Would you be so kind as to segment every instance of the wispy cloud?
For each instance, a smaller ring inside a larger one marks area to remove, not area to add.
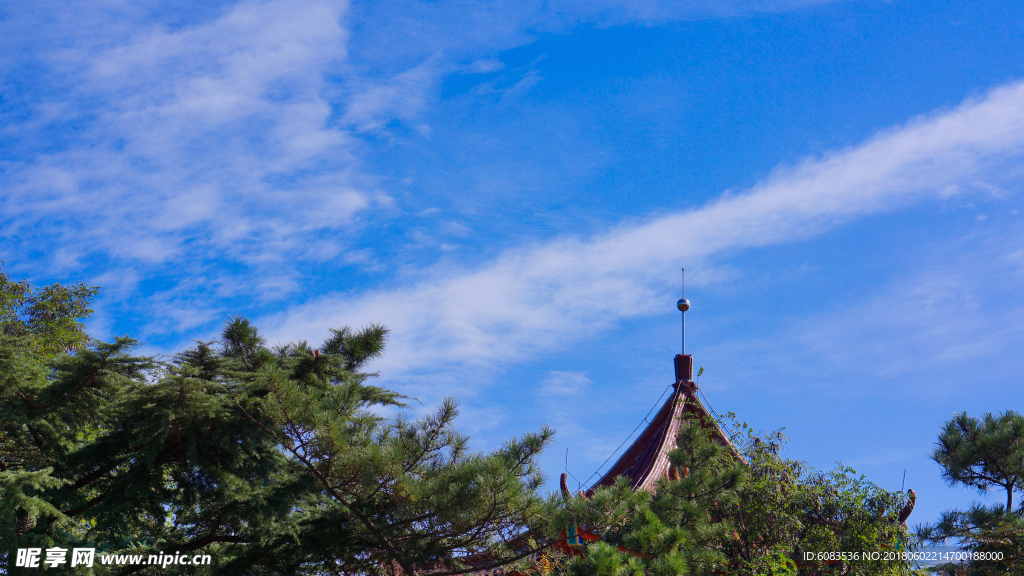
[[[458,2],[373,4],[319,0],[250,2],[196,6],[193,18],[161,18],[118,2],[5,25],[9,50],[0,61],[10,69],[19,56],[41,66],[13,92],[19,113],[5,116],[4,145],[14,152],[0,166],[0,227],[5,258],[50,268],[39,273],[87,269],[104,283],[118,284],[110,270],[132,267],[132,284],[150,300],[124,298],[156,318],[146,331],[181,331],[214,316],[224,297],[246,293],[251,303],[282,299],[302,292],[305,271],[323,264],[380,269],[382,260],[365,239],[368,219],[396,211],[390,190],[362,164],[367,142],[397,119],[429,138],[433,130],[417,118],[435,100],[440,78],[457,71],[493,72],[503,67],[494,52],[532,41],[533,34],[585,23],[599,25],[660,21],[711,14],[790,9],[813,1],[692,3],[682,12],[671,3],[482,3],[470,11]],[[783,170],[757,188],[698,210],[625,223],[595,238],[569,238],[507,250],[486,266],[464,267],[448,264],[425,268],[410,288],[315,298],[288,321],[276,319],[282,338],[329,324],[386,321],[396,330],[390,361],[416,371],[434,356],[446,362],[518,358],[541,346],[651,311],[650,296],[665,290],[666,268],[732,249],[783,241],[822,230],[858,214],[890,209],[924,194],[956,193],[952,186],[974,186],[966,176],[985,173],[984,163],[1012,154],[1020,132],[1014,108],[1001,125],[985,114],[1000,115],[1020,88],[1012,86],[954,112],[920,121],[854,149]],[[530,70],[507,96],[527,91],[541,76]],[[21,31],[33,26],[48,30],[44,49]],[[436,240],[441,252],[461,254],[460,245]]]
[[[441,78],[457,71],[494,72],[504,66],[493,54],[532,41],[536,33],[585,24],[609,25],[635,21],[652,22],[720,12],[716,2],[698,3],[681,12],[670,3],[480,3],[471,9],[458,2],[349,3],[343,0],[249,0],[158,9],[103,0],[88,7],[13,5],[0,23],[5,106],[2,143],[7,159],[0,164],[0,235],[7,241],[7,259],[27,261],[34,247],[45,247],[47,273],[86,268],[89,260],[128,262],[146,277],[171,262],[193,274],[209,262],[231,262],[247,282],[276,266],[280,286],[294,286],[296,272],[283,262],[355,261],[347,255],[369,219],[395,210],[391,196],[363,163],[364,134],[384,131],[395,119],[429,139],[434,129],[417,118],[434,102]],[[788,10],[805,2],[734,2],[725,11]],[[507,96],[527,91],[540,77],[530,72]],[[100,264],[98,277],[109,271]]]
[[[359,130],[371,130],[377,128],[395,118],[407,121],[412,120],[425,107],[428,92],[439,76],[438,63],[440,55],[436,54],[416,66],[381,82],[367,82],[367,87],[357,90],[350,98],[342,122],[353,126]]]
[[[949,238],[931,247],[917,261],[907,263],[901,273],[878,288],[876,293],[848,306],[840,306],[792,322],[766,340],[757,338],[723,344],[707,352],[719,363],[730,366],[731,377],[722,389],[732,392],[744,389],[748,381],[771,379],[764,386],[782,394],[798,392],[844,398],[911,399],[926,402],[961,388],[965,378],[974,378],[971,386],[979,398],[997,398],[1002,395],[994,388],[1014,379],[1006,371],[1018,371],[1023,365],[1015,353],[1024,343],[1024,305],[1014,295],[1024,280],[1024,250],[1018,225],[997,234]],[[749,361],[758,358],[756,367]]]
[[[713,17],[782,12],[825,3],[830,0],[710,0],[683,2],[668,0],[525,0],[517,2],[484,1],[468,4],[459,0],[422,1],[418,0],[378,0],[374,2],[353,2],[351,16],[360,23],[353,49],[357,61],[380,63],[383,70],[405,70],[437,53],[442,53],[451,61],[466,64],[487,58],[495,52],[530,43],[537,34],[561,31],[580,25],[611,26],[635,24],[652,25],[682,20],[695,20]]]
[[[262,259],[307,253],[310,233],[345,226],[360,211],[390,202],[369,178],[358,174],[351,136],[331,125],[332,105],[324,96],[326,70],[344,63],[348,34],[341,25],[344,3],[306,2],[243,2],[208,22],[176,29],[151,25],[112,45],[78,45],[49,52],[47,58],[51,71],[63,77],[66,93],[44,95],[27,122],[8,126],[8,135],[39,152],[5,163],[5,194],[1,204],[4,236],[61,245],[74,258],[96,253],[152,264],[171,259],[227,259],[258,264]],[[76,122],[75,130],[60,129],[67,122]]]
[[[855,217],[900,209],[918,201],[975,193],[986,194],[1000,183],[1001,168],[1018,160],[1024,148],[1024,82],[993,89],[983,97],[884,132],[857,146],[779,170],[745,193],[729,194],[699,209],[633,221],[589,238],[564,237],[547,243],[507,250],[494,260],[475,268],[434,267],[424,270],[417,282],[401,288],[321,298],[263,321],[276,339],[325,333],[331,325],[383,322],[393,329],[391,352],[381,365],[388,376],[447,370],[521,359],[544,348],[560,346],[628,318],[649,314],[671,289],[679,263],[696,264],[743,249],[800,239],[829,230]]]
[[[669,0],[590,0],[562,0],[549,3],[551,11],[570,17],[592,19],[602,24],[607,25],[637,22],[651,24],[680,20],[687,20],[717,16],[734,16],[743,14],[781,12],[810,5],[827,3],[831,0],[725,0],[710,2],[677,2]]]
[[[540,389],[542,394],[553,396],[571,396],[580,394],[585,392],[592,383],[590,379],[586,374],[581,372],[559,371],[551,371],[548,376],[542,383]]]

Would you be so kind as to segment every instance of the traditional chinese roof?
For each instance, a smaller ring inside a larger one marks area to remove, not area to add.
[[[631,485],[634,489],[652,490],[656,482],[663,478],[679,479],[678,472],[672,469],[669,460],[669,453],[676,448],[676,440],[682,419],[699,415],[714,428],[712,432],[724,445],[732,447],[728,437],[711,417],[708,410],[698,397],[696,384],[693,379],[693,356],[680,354],[675,357],[676,380],[673,392],[636,440],[594,486],[613,484],[618,476],[624,476],[630,479]]]

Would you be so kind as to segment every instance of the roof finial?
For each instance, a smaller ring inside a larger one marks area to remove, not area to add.
[[[690,302],[685,297],[685,268],[682,268],[682,298],[677,303],[677,307],[682,313],[682,354],[685,354],[685,313],[690,307]]]

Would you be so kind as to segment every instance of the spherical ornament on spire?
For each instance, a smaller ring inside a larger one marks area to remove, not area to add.
[[[677,301],[677,308],[682,312],[689,310],[690,306],[689,300],[683,298]]]

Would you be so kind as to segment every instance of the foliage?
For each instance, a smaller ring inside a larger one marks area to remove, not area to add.
[[[939,572],[967,576],[1024,575],[1024,505],[1013,511],[1013,492],[1024,489],[1024,417],[1011,410],[997,415],[988,412],[979,420],[964,413],[957,414],[942,426],[932,458],[943,467],[943,476],[950,484],[973,487],[983,494],[994,488],[1006,491],[1006,505],[987,506],[976,504],[967,510],[946,511],[935,526],[922,526],[918,531],[920,538],[934,542],[957,541],[965,551],[999,553],[1002,559],[997,561],[983,555],[977,560],[940,567]]]
[[[1024,416],[1012,411],[1006,411],[997,416],[987,412],[980,421],[963,412],[956,415],[942,426],[932,457],[943,469],[943,477],[952,485],[959,484],[974,488],[983,494],[994,488],[1002,488],[1006,494],[1006,511],[1013,511],[1013,490],[1024,490]]]
[[[469,451],[466,438],[453,429],[457,404],[447,400],[436,413],[417,420],[380,414],[402,409],[404,397],[366,382],[372,375],[359,370],[383,352],[388,331],[380,326],[335,329],[317,350],[302,342],[270,348],[249,321],[237,317],[226,326],[220,342],[201,342],[163,362],[131,354],[136,341],[121,337],[110,343],[88,342],[80,323],[94,289],[33,289],[5,278],[4,333],[0,335],[0,550],[10,564],[18,547],[94,547],[105,553],[203,552],[214,558],[209,574],[303,574],[460,573],[468,569],[460,563],[467,553],[482,553],[495,565],[521,556],[523,530],[544,524],[549,504],[537,496],[540,479],[534,460],[552,436],[549,429],[510,442],[488,455]],[[177,567],[193,575],[197,567]],[[54,310],[52,317],[32,310]]]
[[[870,575],[909,574],[909,562],[865,558],[831,563],[804,560],[804,553],[836,551],[881,552],[912,548],[916,541],[895,521],[907,498],[902,494],[886,492],[842,465],[831,472],[819,472],[804,463],[780,457],[785,438],[781,433],[757,434],[741,424],[731,439],[737,451],[718,442],[711,433],[711,423],[692,417],[682,423],[671,463],[684,473],[682,479],[661,481],[653,493],[631,490],[624,478],[613,486],[596,489],[591,500],[572,498],[565,509],[571,517],[560,521],[583,524],[602,536],[603,542],[589,545],[581,556],[561,558],[556,563],[560,572],[577,576],[617,576],[648,574],[718,574],[791,576],[827,573]]]
[[[909,563],[859,558],[828,564],[814,560],[804,560],[806,553],[837,551],[856,552],[880,552],[914,549],[915,542],[897,522],[898,513],[908,500],[904,494],[887,492],[859,475],[852,468],[841,466],[827,472],[816,470],[802,462],[781,457],[786,438],[781,431],[758,435],[744,425],[737,425],[733,439],[749,464],[751,478],[739,491],[741,503],[730,516],[740,537],[730,548],[736,574],[782,574],[793,569],[779,559],[786,558],[795,561],[800,574],[812,574],[826,568],[840,573],[872,575],[903,574],[910,568]]]
[[[804,552],[894,550],[915,545],[894,519],[906,497],[881,490],[847,467],[824,473],[780,456],[784,436],[755,434],[744,426],[728,446],[712,433],[715,423],[694,417],[683,421],[670,459],[675,479],[659,481],[653,492],[632,490],[624,479],[594,492],[591,498],[542,499],[536,459],[553,434],[548,428],[512,441],[487,455],[470,451],[467,438],[453,428],[458,404],[446,399],[435,413],[414,420],[400,414],[407,398],[371,384],[365,366],[384,352],[388,331],[380,326],[334,329],[317,349],[304,341],[271,347],[248,320],[238,317],[226,324],[219,342],[201,342],[163,362],[131,353],[136,342],[126,337],[107,343],[90,341],[82,326],[95,287],[55,285],[39,289],[0,276],[0,555],[21,547],[95,547],[105,553],[203,552],[214,558],[208,574],[397,574],[442,576],[505,566],[548,547],[570,523],[602,536],[579,555],[545,554],[543,567],[571,576],[664,576],[720,574],[794,576],[831,571],[848,574],[898,574],[909,568],[905,564],[856,560],[830,566],[802,560]],[[1019,524],[995,523],[977,545],[1020,549]]]
[[[937,525],[920,527],[917,532],[922,539],[937,542],[951,540],[960,543],[964,551],[983,553],[995,553],[1000,555],[980,555],[977,560],[939,566],[936,572],[950,576],[1024,576],[1024,519],[1017,513],[1006,514],[1004,508],[998,505],[990,507],[977,504],[965,511],[955,510],[944,512]]]
[[[603,541],[589,545],[584,555],[560,559],[560,571],[574,576],[617,576],[629,574],[660,576],[688,574],[713,574],[724,569],[730,561],[722,551],[726,543],[735,538],[732,526],[722,515],[722,511],[738,504],[737,491],[746,477],[745,467],[734,459],[730,450],[713,439],[707,423],[694,418],[681,423],[678,439],[679,447],[670,454],[670,463],[681,472],[679,480],[661,480],[652,493],[632,490],[623,477],[614,486],[598,488],[591,499],[573,498],[566,507],[573,516],[570,520],[588,526],[602,537]]]
[[[90,315],[89,302],[99,291],[99,287],[91,287],[81,283],[66,287],[57,282],[38,290],[26,281],[14,282],[0,270],[0,332],[7,336],[30,337],[36,340],[37,350],[48,357],[73,351],[85,345],[88,341],[82,320]]]
[[[320,352],[308,350],[303,343],[278,349],[274,361],[258,358],[257,332],[238,319],[225,329],[228,350],[255,350],[237,353],[246,364],[270,363],[258,371],[254,382],[263,393],[243,399],[238,408],[287,454],[296,474],[313,483],[318,494],[315,508],[309,506],[302,519],[307,526],[291,552],[327,558],[348,573],[371,573],[392,561],[408,574],[428,570],[461,571],[460,556],[486,554],[490,564],[502,564],[519,553],[508,544],[517,539],[525,528],[543,523],[545,507],[537,493],[542,481],[534,460],[553,435],[548,429],[510,441],[498,451],[485,455],[468,451],[467,438],[453,429],[458,404],[448,398],[436,413],[413,422],[401,417],[389,421],[357,408],[369,402],[381,405],[398,405],[399,398],[392,393],[363,384],[365,375],[350,371],[382,353],[386,329],[373,325],[360,332],[334,330]],[[297,359],[297,370],[281,370],[289,358]]]

